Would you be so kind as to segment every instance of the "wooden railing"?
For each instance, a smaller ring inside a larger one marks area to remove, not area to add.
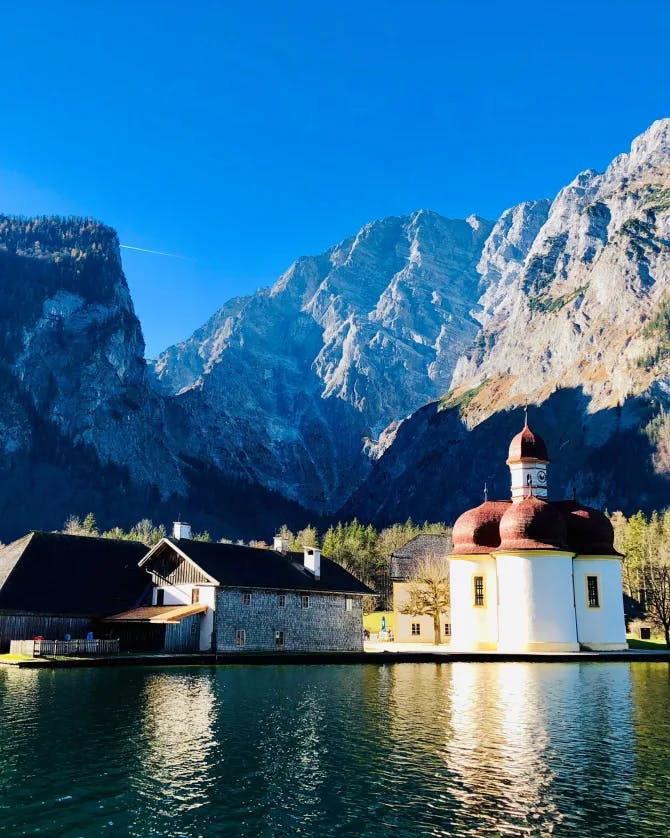
[[[10,646],[10,653],[30,657],[55,656],[100,655],[118,654],[120,650],[120,639],[91,639],[59,640],[35,639],[33,640],[12,640]]]

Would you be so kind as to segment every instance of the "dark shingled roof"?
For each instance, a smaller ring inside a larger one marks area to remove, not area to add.
[[[176,546],[207,574],[217,580],[222,587],[259,588],[363,594],[373,594],[372,590],[339,565],[325,557],[321,556],[321,574],[318,580],[304,568],[303,553],[291,552],[284,555],[273,550],[237,545],[168,538],[163,542]]]
[[[390,565],[390,577],[396,581],[404,581],[410,579],[421,561],[427,558],[447,558],[452,549],[452,538],[448,533],[442,534],[420,534],[416,536],[400,548],[392,553]]]
[[[139,604],[150,584],[148,574],[137,565],[149,549],[144,544],[137,542],[53,533],[34,532],[0,550],[0,611],[29,612],[54,615],[102,616],[129,609]]]

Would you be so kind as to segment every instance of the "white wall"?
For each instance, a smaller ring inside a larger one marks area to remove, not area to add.
[[[212,633],[214,629],[215,621],[214,613],[216,605],[216,587],[212,585],[183,584],[178,586],[160,586],[164,593],[164,605],[190,605],[192,601],[192,589],[197,586],[200,592],[199,597],[199,603],[208,606],[208,611],[200,616],[200,651],[209,651],[212,643]],[[152,604],[157,605],[157,593],[159,589],[155,587],[152,594]]]
[[[519,462],[521,461],[510,464],[511,482],[511,492],[513,500],[520,500],[530,495],[546,499],[547,495],[548,478],[547,471],[547,464],[542,462]],[[530,476],[531,481],[532,491],[529,487],[527,481]]]
[[[495,559],[488,555],[457,557],[451,555],[450,560],[450,588],[452,636],[450,645],[454,650],[473,651],[480,649],[495,649],[497,641],[497,600]],[[474,607],[474,583],[473,578],[478,575],[484,576],[485,594],[485,607]]]
[[[572,582],[572,554],[534,551],[530,553],[496,553],[497,561],[499,613],[498,650],[508,652],[547,651],[578,651],[578,644]]]
[[[621,561],[615,557],[609,558],[577,557],[573,560],[575,601],[577,614],[578,637],[581,643],[593,649],[627,649],[622,591]],[[588,608],[586,577],[591,575],[598,577],[598,583],[600,604],[600,608]]]

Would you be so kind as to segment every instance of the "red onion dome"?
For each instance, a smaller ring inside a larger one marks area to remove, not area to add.
[[[486,501],[479,506],[463,513],[455,522],[452,535],[453,539],[452,553],[457,555],[462,554],[486,554],[497,548],[500,543],[499,525],[502,518],[511,505],[511,501]]]
[[[510,443],[507,462],[509,463],[521,460],[536,460],[549,462],[548,454],[545,442],[539,435],[534,433],[526,424],[520,433],[515,436]]]
[[[500,523],[500,550],[522,550],[539,549],[562,550],[568,549],[567,529],[564,516],[559,509],[549,502],[533,496],[529,496],[511,506],[503,516]]]
[[[614,531],[611,523],[603,512],[580,504],[571,500],[566,500],[553,503],[564,515],[566,521],[568,540],[571,550],[578,554],[585,555],[621,555],[614,549]]]

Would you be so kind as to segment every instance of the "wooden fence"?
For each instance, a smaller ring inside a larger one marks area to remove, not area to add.
[[[85,639],[65,640],[36,640],[12,640],[10,646],[10,653],[27,657],[58,656],[101,655],[118,654],[120,650],[120,639],[99,639],[89,640]]]

